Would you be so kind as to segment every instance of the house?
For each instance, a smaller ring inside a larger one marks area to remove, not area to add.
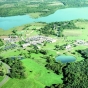
[[[30,44],[34,45],[41,44],[45,41],[49,42],[53,42],[52,43],[57,41],[49,37],[43,36],[38,36],[40,35],[37,36],[29,37],[28,39],[28,36],[25,40],[26,44],[25,44],[21,46],[26,47]]]
[[[6,42],[8,42],[13,43],[18,41],[18,37],[17,36],[11,37],[12,36],[4,38],[2,39]]]
[[[53,39],[52,42],[53,43],[57,41]]]
[[[71,50],[72,46],[70,44],[66,46],[66,50]]]
[[[5,38],[2,40],[6,41],[10,41],[10,38]]]
[[[85,44],[85,41],[83,40],[76,40],[76,44]]]
[[[21,47],[26,48],[28,46],[30,46],[30,43],[26,43],[21,45],[23,46]]]

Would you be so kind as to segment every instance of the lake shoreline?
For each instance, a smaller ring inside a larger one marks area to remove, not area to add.
[[[42,17],[37,18],[35,19],[28,15],[20,15],[16,16],[4,17],[0,17],[0,28],[4,30],[8,30],[14,27],[15,27],[27,24],[31,23],[40,22],[44,22],[48,23],[55,22],[67,21],[79,19],[88,19],[88,7],[82,7],[80,8],[70,8],[60,9],[58,10],[54,13],[48,16]],[[3,25],[8,24],[5,26]],[[83,12],[84,10],[84,14]]]

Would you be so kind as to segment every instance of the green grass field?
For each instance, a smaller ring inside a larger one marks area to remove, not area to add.
[[[2,76],[0,76],[0,82],[5,78]]]
[[[37,12],[35,13],[29,13],[30,17],[35,18],[41,17],[39,16],[43,13]]]
[[[60,75],[57,75],[51,71],[47,70],[44,66],[40,65],[34,61],[30,59],[24,59],[23,61],[22,59],[23,65],[24,65],[26,69],[26,73],[27,77],[26,79],[20,79],[22,80],[16,79],[11,79],[1,88],[44,88],[45,85],[49,85],[48,86],[52,84],[55,84],[62,83],[62,82],[61,78],[64,76]],[[51,73],[48,73],[49,72]]]
[[[87,40],[88,40],[88,31],[87,33],[88,29],[88,21],[79,21],[81,22],[77,21],[79,22],[75,22],[75,25],[78,27],[83,29],[67,29],[63,31],[63,33],[67,38],[69,40],[75,40],[79,39],[82,40],[80,39]]]
[[[23,34],[24,35],[29,33],[29,35],[31,31],[34,31],[31,29],[36,29],[34,28],[38,29],[45,26],[47,24],[43,23],[38,23],[34,22],[34,23],[23,25],[9,29],[10,30],[6,30],[0,29],[0,36],[6,36],[10,34],[12,34],[12,30],[15,30],[13,29],[17,30],[18,35],[19,34]],[[29,36],[36,35],[34,34],[38,35],[38,31],[36,34],[36,31],[34,32]],[[27,29],[24,27],[29,25],[29,27],[27,27]],[[25,28],[25,29],[24,30],[24,28]]]

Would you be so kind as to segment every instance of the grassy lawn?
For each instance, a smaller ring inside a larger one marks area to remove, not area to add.
[[[11,30],[6,30],[0,29],[0,36],[5,35],[7,35],[11,33]]]
[[[23,38],[28,37],[39,35],[39,31],[38,33],[37,29],[41,29],[40,28],[45,26],[47,24],[41,23],[31,23],[30,25],[28,24],[21,26],[15,28],[17,31],[18,29],[17,34],[22,34],[22,36]],[[25,26],[28,26],[26,29]],[[35,29],[37,30],[32,30]]]
[[[38,80],[45,85],[50,85],[53,81],[54,83],[54,80],[58,81],[56,83],[60,82],[61,83],[62,82],[60,78],[61,76],[56,75],[56,74],[51,71],[50,72],[50,73],[48,73],[49,71],[44,67],[41,65],[40,65],[32,60],[30,59],[24,59],[26,60],[22,60],[25,67],[26,67],[27,71],[31,71],[29,70],[33,71],[33,74],[31,75],[35,75],[35,79]],[[57,77],[58,77],[58,78],[57,79]],[[46,81],[46,79],[47,79],[47,80]],[[53,80],[50,80],[51,79]]]
[[[26,51],[31,49],[31,47],[27,47],[24,51],[22,48],[18,50],[16,49],[5,51],[2,52],[1,55],[2,56],[6,58],[7,57],[20,56],[21,53],[24,58],[26,56],[24,55],[29,56],[28,51]],[[40,64],[45,65],[46,61],[44,58],[42,58],[44,55],[40,53],[36,54],[37,53],[32,53],[30,54],[31,58],[30,56],[31,59],[34,58],[32,59]],[[52,49],[55,47],[50,48],[46,48],[49,47],[47,43],[47,46],[41,47],[41,49],[43,49],[47,50],[47,55],[51,55],[56,56],[57,54],[55,50]],[[45,47],[45,48],[44,49],[44,47]]]
[[[31,30],[35,28],[38,29],[45,26],[47,24],[43,23],[30,23],[32,24],[28,24],[16,27],[12,28],[8,30],[4,30],[0,28],[0,36],[5,35],[7,35],[12,34],[12,30],[15,30],[13,29],[17,30],[17,33],[20,34],[24,34],[22,35],[27,34],[29,33],[30,35],[30,31],[33,31]],[[26,28],[24,27],[28,25],[30,27],[27,27],[27,32],[26,29],[23,28]],[[36,33],[36,30],[33,35],[35,34],[39,35],[38,34],[38,32]],[[24,29],[24,30],[23,30],[23,29]]]
[[[34,5],[27,5],[27,7],[38,7],[40,5],[36,4],[32,4]]]
[[[41,17],[39,16],[43,13],[37,12],[35,13],[29,13],[30,17],[35,18]]]
[[[88,27],[88,22],[86,21],[81,21],[83,22],[79,21],[81,22],[75,22],[75,25],[80,28],[83,28],[81,29],[67,29],[63,31],[63,34],[68,37],[66,38],[69,40],[74,40],[81,39],[88,40],[88,31],[87,33],[88,29],[87,31]]]
[[[0,54],[4,57],[16,56],[15,55],[17,56],[18,55],[19,55],[20,52],[18,51],[15,52],[15,50],[7,50],[9,51],[5,51]]]
[[[63,31],[63,34],[66,36],[80,36],[82,33],[82,29],[67,29]]]
[[[40,65],[34,61],[30,59],[26,59],[22,60],[24,67],[25,65],[27,77],[26,79],[20,79],[22,80],[16,79],[11,79],[1,88],[44,88],[45,85],[49,85],[48,86],[52,84],[55,84],[62,83],[62,82],[61,78],[64,76],[60,75],[57,75],[51,71],[47,70],[46,68],[41,65]],[[30,72],[31,71],[33,72]],[[51,73],[48,73],[49,72]]]
[[[64,5],[62,2],[58,1],[54,1],[51,3],[47,5],[52,6],[54,6],[59,5],[57,6],[61,5]]]
[[[2,76],[0,76],[0,82],[5,78]]]

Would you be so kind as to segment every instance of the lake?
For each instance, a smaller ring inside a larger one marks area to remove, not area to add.
[[[52,22],[56,22],[57,21],[58,22],[63,21],[67,21],[77,19],[88,19],[88,7],[83,7],[81,8],[72,8],[60,9],[58,10],[54,13],[48,16],[42,17],[40,17],[36,19],[32,18],[28,15],[16,16],[4,17],[0,17],[0,28],[5,29],[3,30],[7,30],[13,27],[20,26],[24,24],[35,22],[46,22],[47,23]]]
[[[62,63],[66,63],[73,62],[77,59],[73,56],[59,55],[61,56],[58,56],[55,58],[56,62],[61,61]]]

